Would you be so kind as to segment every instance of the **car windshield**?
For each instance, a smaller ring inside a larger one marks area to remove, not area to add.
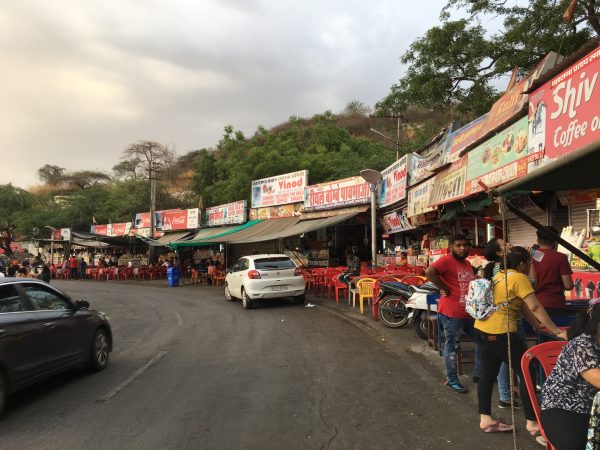
[[[290,258],[284,257],[273,257],[269,258],[265,258],[257,259],[254,262],[255,268],[261,270],[286,269],[290,269],[296,267],[294,263]]]

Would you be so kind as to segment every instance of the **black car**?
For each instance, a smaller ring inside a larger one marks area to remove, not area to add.
[[[94,371],[102,370],[107,366],[109,354],[112,350],[112,332],[107,316],[103,313],[89,309],[89,303],[83,300],[73,301],[69,296],[49,285],[38,280],[21,278],[0,278],[0,412],[5,404],[7,395],[17,390],[72,367],[84,365]]]

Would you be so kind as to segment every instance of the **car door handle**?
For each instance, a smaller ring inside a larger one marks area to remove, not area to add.
[[[47,327],[54,327],[56,324],[56,322],[47,322],[42,324],[44,325],[42,326]]]

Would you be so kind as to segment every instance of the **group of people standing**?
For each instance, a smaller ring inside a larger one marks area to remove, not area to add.
[[[444,359],[448,387],[458,393],[465,393],[469,390],[459,381],[457,370],[457,354],[460,350],[461,335],[465,332],[472,332],[476,346],[476,354],[473,380],[477,385],[480,420],[479,425],[484,432],[510,432],[514,425],[492,417],[492,396],[494,381],[498,380],[500,402],[499,407],[521,407],[516,401],[511,404],[509,362],[516,380],[519,381],[520,397],[526,420],[525,428],[533,436],[539,436],[540,430],[521,372],[521,359],[527,348],[522,319],[530,323],[534,329],[544,329],[562,339],[571,339],[560,356],[556,367],[544,387],[542,402],[542,425],[552,444],[559,450],[585,448],[592,401],[600,386],[600,350],[598,328],[600,321],[600,307],[591,301],[588,310],[582,311],[567,333],[558,327],[548,314],[560,311],[565,305],[564,291],[573,288],[570,265],[565,255],[557,251],[555,243],[549,234],[538,232],[538,247],[533,254],[523,247],[512,246],[501,239],[492,239],[486,247],[485,256],[490,262],[485,268],[482,275],[491,280],[495,311],[484,320],[474,320],[464,309],[470,282],[477,276],[468,260],[470,246],[464,235],[453,235],[449,241],[450,253],[430,265],[426,272],[428,278],[442,291],[438,311],[445,335]]]

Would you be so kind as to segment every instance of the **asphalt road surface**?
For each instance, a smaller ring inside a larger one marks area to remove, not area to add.
[[[421,355],[412,353],[343,315],[324,307],[307,308],[284,301],[270,302],[247,312],[239,304],[224,302],[221,288],[185,286],[172,290],[156,283],[132,282],[58,281],[54,284],[76,298],[85,298],[110,316],[116,342],[107,370],[92,375],[76,369],[11,396],[6,413],[0,421],[0,448],[7,449],[309,449],[512,449],[512,435],[485,434],[478,430],[478,416],[473,402],[441,385],[441,370]],[[519,448],[541,448],[520,433]],[[411,329],[393,330],[413,337]],[[522,412],[518,412],[518,425],[523,428]]]

